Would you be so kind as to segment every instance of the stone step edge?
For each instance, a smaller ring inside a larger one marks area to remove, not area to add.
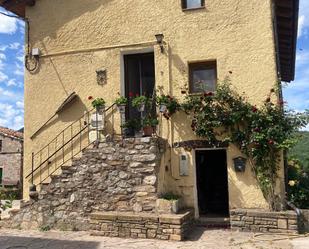
[[[174,224],[178,225],[181,224],[188,219],[192,218],[193,220],[193,211],[191,210],[186,210],[179,214],[162,214],[142,213],[138,213],[138,214],[131,212],[97,212],[90,214],[90,219],[95,220],[120,221],[149,221],[149,220],[158,222],[163,223]]]

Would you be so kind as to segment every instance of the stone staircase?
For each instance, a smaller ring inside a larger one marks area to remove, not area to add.
[[[0,226],[11,228],[30,229],[36,229],[41,228],[48,229],[53,228],[63,230],[91,230],[93,225],[90,222],[90,214],[94,212],[115,212],[154,213],[156,205],[157,193],[158,174],[160,166],[160,160],[166,143],[161,138],[154,138],[147,137],[143,138],[131,138],[101,143],[96,147],[85,149],[80,158],[74,158],[71,166],[61,166],[61,174],[57,175],[52,175],[49,183],[42,184],[39,191],[37,199],[21,203],[21,209],[17,212],[13,214],[11,218],[1,221]]]

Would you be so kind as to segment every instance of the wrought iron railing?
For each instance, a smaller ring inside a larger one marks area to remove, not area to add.
[[[97,123],[98,121],[98,112],[95,108],[87,112],[86,112],[78,119],[72,123],[63,130],[50,142],[36,153],[32,153],[32,159],[31,172],[26,177],[27,179],[31,179],[31,185],[38,185],[44,183],[48,178],[59,170],[63,166],[70,161],[88,147],[93,144],[99,141],[101,135],[98,126],[98,122],[93,128],[91,125],[91,116],[95,114]],[[112,121],[111,134],[110,134],[113,140],[115,134],[114,123],[115,104],[114,104],[104,110],[104,114],[105,118],[103,119],[105,130],[106,128],[106,121],[107,115],[109,112]],[[91,139],[90,132],[93,132],[94,136]]]

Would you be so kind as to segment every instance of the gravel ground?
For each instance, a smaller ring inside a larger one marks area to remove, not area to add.
[[[187,241],[183,242],[162,241],[156,240],[129,239],[98,237],[90,236],[88,232],[73,232],[51,231],[44,232],[32,231],[8,230],[0,230],[0,249],[40,249],[44,248],[51,249],[106,249],[110,248],[125,249],[145,249],[143,248],[152,249],[200,249],[204,248],[211,249],[222,249],[226,248],[237,249],[309,249],[309,237],[305,238],[298,238],[290,239],[283,235],[265,235],[250,233],[246,233],[227,230],[206,230],[202,228],[196,228]]]

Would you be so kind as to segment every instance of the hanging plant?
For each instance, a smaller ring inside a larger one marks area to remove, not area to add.
[[[269,95],[260,108],[249,103],[245,97],[241,96],[231,88],[229,81],[225,81],[219,85],[215,93],[211,92],[206,92],[200,95],[190,95],[186,96],[185,101],[182,105],[182,109],[192,117],[191,127],[197,136],[205,138],[214,145],[218,143],[217,136],[221,140],[235,144],[252,161],[253,168],[264,195],[269,202],[271,208],[275,210],[276,202],[276,198],[274,188],[277,177],[278,168],[282,149],[289,149],[295,141],[294,136],[294,132],[308,124],[309,120],[309,112],[303,113],[292,113],[287,111],[283,111],[284,102],[280,101],[276,104],[271,102],[272,95],[276,92],[272,88]]]
[[[92,106],[98,110],[104,109],[106,103],[104,99],[102,98],[96,98],[96,99],[92,101]]]
[[[164,117],[168,119],[178,110],[180,106],[176,99],[175,98],[170,96],[171,95],[167,95],[161,94],[163,95],[158,96],[156,100],[157,104],[159,105],[159,109],[162,114],[163,112]]]
[[[139,96],[137,96],[132,99],[132,106],[138,109],[139,112],[141,112],[145,111],[146,106],[148,106],[150,102],[150,99],[147,97],[143,95]]]
[[[126,107],[128,100],[126,97],[121,96],[115,100],[115,104],[116,104],[120,113],[125,113]]]

